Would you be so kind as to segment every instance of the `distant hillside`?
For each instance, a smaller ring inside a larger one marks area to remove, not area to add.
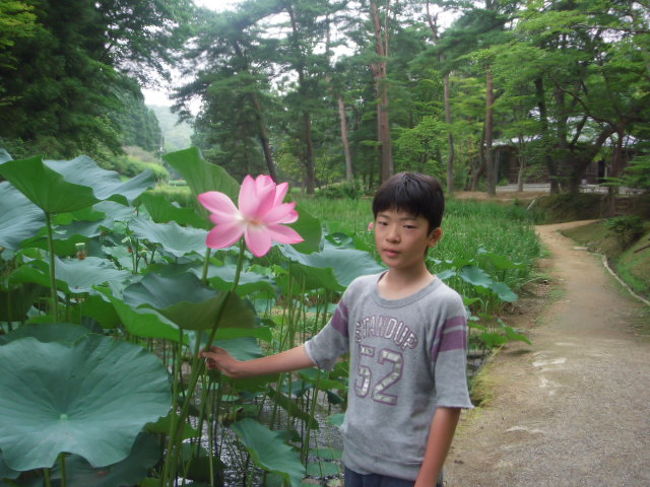
[[[173,114],[168,106],[147,105],[155,114],[158,120],[161,131],[164,138],[164,148],[166,152],[170,152],[186,148],[191,145],[191,137],[193,130],[191,126],[185,122],[177,124],[178,118],[176,114]]]

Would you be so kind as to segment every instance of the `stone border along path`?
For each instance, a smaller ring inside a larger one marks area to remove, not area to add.
[[[447,487],[574,487],[583,486],[650,487],[650,343],[647,307],[630,297],[605,270],[597,256],[576,248],[573,241],[559,234],[559,230],[588,222],[571,222],[562,224],[538,226],[537,231],[551,256],[545,260],[553,280],[560,283],[561,297],[544,306],[540,316],[528,318],[529,335],[534,345],[509,344],[489,362],[482,375],[483,388],[489,390],[490,398],[485,405],[464,414],[445,466]]]

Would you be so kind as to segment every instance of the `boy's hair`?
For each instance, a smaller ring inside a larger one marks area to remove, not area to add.
[[[436,178],[419,173],[403,172],[394,175],[382,184],[375,195],[373,201],[372,208],[375,219],[380,212],[392,209],[409,212],[416,217],[422,216],[429,221],[429,232],[441,226],[444,209],[444,197],[441,185]]]

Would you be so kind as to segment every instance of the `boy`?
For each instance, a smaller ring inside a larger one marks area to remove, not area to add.
[[[381,185],[373,201],[374,227],[376,248],[389,270],[377,275],[362,276],[353,281],[344,293],[332,318],[322,331],[302,345],[278,354],[249,361],[238,361],[217,346],[202,354],[207,360],[209,368],[217,368],[232,378],[291,371],[312,366],[329,369],[343,353],[350,353],[350,378],[347,409],[343,426],[345,478],[345,487],[426,487],[441,486],[441,470],[455,431],[461,408],[471,408],[466,379],[467,330],[465,309],[461,297],[428,271],[425,262],[427,250],[437,244],[443,234],[440,226],[444,209],[444,198],[439,182],[432,177],[411,173],[399,173]]]

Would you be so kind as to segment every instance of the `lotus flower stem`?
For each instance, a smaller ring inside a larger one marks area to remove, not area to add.
[[[55,272],[55,258],[53,242],[53,238],[51,216],[48,212],[45,212],[49,257],[50,276],[51,298],[52,299],[51,308],[54,317],[54,321],[58,321],[58,299]]]
[[[182,434],[183,426],[189,415],[191,401],[195,393],[199,378],[204,373],[205,367],[205,362],[201,360],[199,354],[201,342],[199,333],[196,340],[195,348],[192,358],[191,368],[192,372],[186,390],[186,395],[180,413],[177,424],[170,429],[170,434],[167,451],[167,459],[164,466],[161,484],[164,487],[168,481],[170,486],[172,487],[174,482],[176,466],[176,458],[182,439]],[[206,348],[210,347],[214,341],[220,320],[228,300],[228,295],[226,295],[217,312],[215,320],[206,344]],[[241,243],[235,278],[232,289],[229,293],[234,292],[237,288],[243,265],[245,245]]]
[[[66,454],[64,453],[60,453],[59,457],[61,474],[61,487],[66,487],[67,485],[67,480],[65,464],[65,458]]]
[[[209,265],[209,260],[211,252],[211,248],[207,247],[206,253],[205,256],[201,279],[204,284],[207,284],[207,277]]]

